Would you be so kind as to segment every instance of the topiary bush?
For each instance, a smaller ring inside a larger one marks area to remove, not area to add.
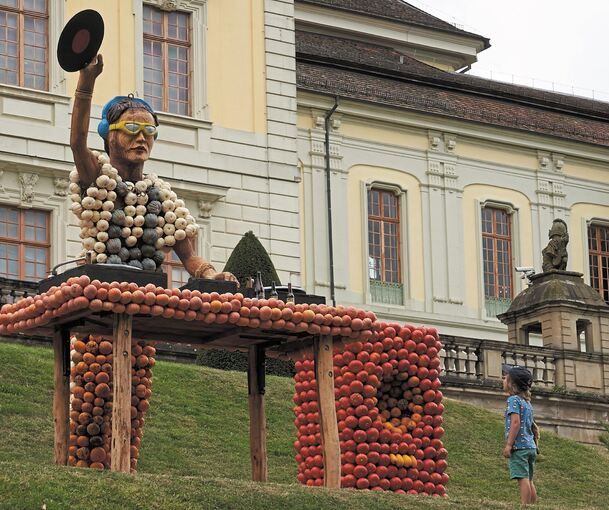
[[[224,370],[229,370],[247,372],[248,366],[248,354],[240,351],[229,351],[218,349],[207,349],[200,352],[197,357],[197,363],[201,365]],[[265,370],[267,375],[274,375],[284,377],[293,377],[295,373],[294,363],[290,360],[285,360],[273,358],[266,358],[265,363]]]
[[[268,287],[274,281],[277,285],[281,285],[280,281],[275,268],[266,250],[252,231],[246,233],[235,247],[226,264],[224,270],[231,273],[236,276],[239,281],[242,288],[246,286],[246,278],[251,277],[255,278],[258,271],[260,271],[263,284]]]

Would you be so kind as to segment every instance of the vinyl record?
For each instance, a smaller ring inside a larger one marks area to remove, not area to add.
[[[104,34],[104,23],[100,14],[94,10],[88,9],[80,12],[73,16],[68,22],[64,28],[60,36],[57,49],[57,57],[60,65],[65,71],[72,72],[85,68],[97,54],[102,42]]]

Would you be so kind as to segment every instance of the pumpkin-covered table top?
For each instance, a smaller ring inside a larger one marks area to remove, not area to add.
[[[193,290],[168,289],[149,284],[145,286],[126,282],[103,282],[84,275],[71,278],[39,295],[26,297],[16,303],[3,305],[0,311],[0,334],[12,334],[26,332],[30,334],[50,335],[55,329],[68,327],[75,331],[81,328],[88,333],[112,334],[114,314],[127,314],[133,316],[133,337],[149,340],[195,344],[227,348],[243,348],[262,343],[271,351],[284,352],[297,351],[307,346],[314,335],[330,335],[348,340],[353,339],[364,340],[373,336],[377,320],[373,313],[351,307],[283,303],[277,299],[263,299],[247,298],[239,293],[210,293]]]

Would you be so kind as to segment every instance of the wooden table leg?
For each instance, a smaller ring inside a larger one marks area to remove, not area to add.
[[[54,458],[55,464],[63,465],[67,464],[68,457],[69,437],[69,405],[70,390],[69,385],[70,371],[69,344],[70,340],[69,329],[56,329],[53,337],[54,359],[54,390],[53,407],[54,429]]]
[[[112,417],[112,446],[111,453],[112,471],[130,473],[131,405],[131,350],[132,328],[132,316],[125,314],[115,314],[114,321],[113,366],[113,394]]]
[[[316,335],[314,342],[314,349],[315,369],[317,384],[321,435],[324,464],[324,486],[331,488],[340,488],[341,480],[341,465],[339,435],[336,414],[334,388],[333,361],[333,340],[331,335]]]
[[[264,347],[256,345],[249,347],[248,360],[248,392],[250,423],[250,448],[252,471],[252,480],[262,482],[268,481],[266,435],[266,423],[264,398],[265,386],[265,352]]]

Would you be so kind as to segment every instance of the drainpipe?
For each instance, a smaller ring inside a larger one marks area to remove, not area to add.
[[[331,117],[338,107],[338,97],[336,97],[334,106],[325,114],[325,160],[326,180],[327,202],[328,226],[329,258],[330,284],[330,295],[332,303],[332,306],[336,306],[335,291],[334,268],[333,239],[332,213],[331,190],[330,148],[329,132],[330,130],[330,121]]]

